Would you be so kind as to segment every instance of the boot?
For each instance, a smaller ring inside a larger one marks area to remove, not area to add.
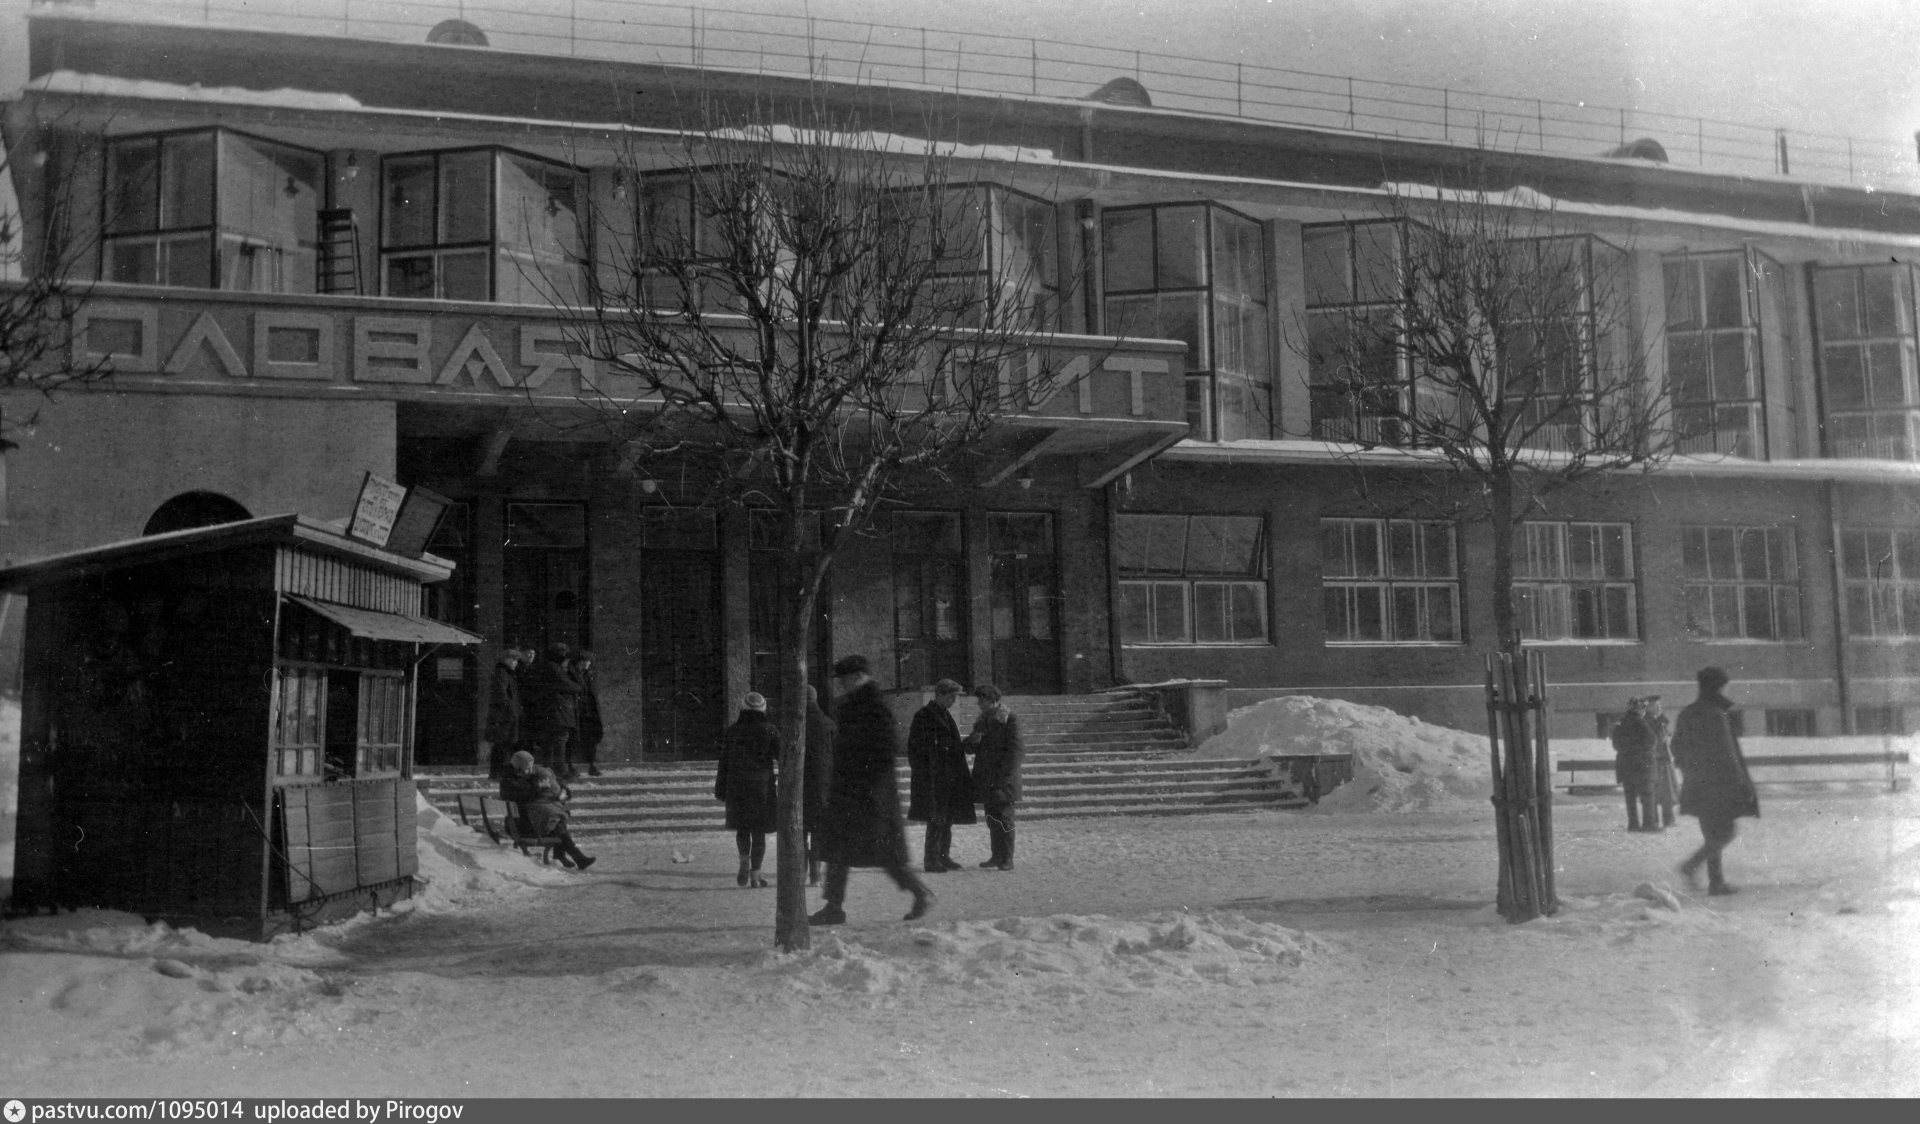
[[[763,875],[759,868],[754,868],[750,874],[750,885],[754,888],[766,888],[771,884]]]
[[[736,883],[738,887],[748,887],[750,883],[751,871],[748,859],[743,856],[740,860],[737,874]]]
[[[821,865],[819,861],[815,860],[810,860],[808,866],[808,885],[813,886],[818,885],[821,871]]]
[[[847,917],[839,903],[829,902],[808,918],[810,925],[819,926],[827,926],[845,924]]]
[[[904,917],[904,921],[915,921],[925,916],[937,898],[932,891],[923,887],[915,889],[913,905],[909,911]]]
[[[572,865],[583,872],[597,861],[596,857],[586,855],[576,845],[569,840],[563,852],[563,858],[568,857],[572,858]]]

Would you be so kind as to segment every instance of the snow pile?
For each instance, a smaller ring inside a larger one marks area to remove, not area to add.
[[[1350,753],[1353,757],[1354,779],[1322,796],[1319,806],[1322,810],[1399,812],[1462,809],[1483,804],[1492,795],[1488,739],[1404,716],[1386,708],[1307,696],[1281,696],[1230,712],[1228,728],[1205,742],[1195,755],[1207,759],[1318,753]]]
[[[417,797],[418,869],[412,907],[426,913],[451,913],[489,899],[525,892],[532,887],[557,885],[582,877],[558,865],[544,865],[514,848],[497,845],[479,831],[442,814],[421,795]]]
[[[283,88],[260,90],[229,86],[210,87],[78,72],[70,70],[57,70],[27,82],[26,89],[77,94],[270,106],[289,108],[331,110],[353,110],[363,108],[361,102],[347,94]]]
[[[1631,892],[1606,894],[1590,897],[1560,893],[1560,909],[1552,916],[1528,922],[1526,928],[1570,938],[1592,938],[1613,946],[1657,928],[1713,926],[1727,924],[1704,893],[1662,882],[1640,882]],[[1508,924],[1492,903],[1475,912],[1471,920],[1485,926],[1504,926]]]
[[[893,950],[872,948],[830,932],[807,952],[786,956],[768,953],[757,973],[807,995],[853,994],[878,997],[933,986],[956,986],[985,997],[1057,1001],[1078,996],[1188,988],[1205,983],[1237,985],[1278,982],[1323,947],[1306,933],[1231,913],[1162,912],[1135,919],[1071,915],[952,922],[912,931],[912,945]]]

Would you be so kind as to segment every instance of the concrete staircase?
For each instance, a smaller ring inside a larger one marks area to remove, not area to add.
[[[1139,694],[1120,691],[1084,696],[1011,696],[1007,703],[1019,717],[1026,751],[1021,821],[1091,816],[1192,814],[1261,806],[1291,807],[1304,805],[1254,760],[1193,760],[1183,737]],[[610,767],[598,778],[582,777],[572,783],[573,829],[581,837],[618,833],[723,830],[724,809],[713,797],[713,761]],[[425,772],[419,779],[435,807],[452,814],[460,792],[493,793],[496,787],[478,770]],[[955,704],[954,715],[964,735],[978,714],[969,697]],[[903,759],[897,768],[902,801],[908,793],[908,769]]]

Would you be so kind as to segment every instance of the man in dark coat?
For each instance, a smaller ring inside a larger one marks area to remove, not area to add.
[[[523,831],[536,835],[557,837],[560,842],[558,849],[563,861],[584,871],[596,861],[595,857],[585,855],[572,840],[568,829],[569,811],[564,807],[565,789],[552,771],[537,765],[532,755],[525,751],[516,751],[510,759],[510,770],[500,783],[500,798],[520,805]]]
[[[736,722],[725,731],[716,777],[715,798],[726,802],[726,827],[735,831],[739,862],[737,886],[761,888],[770,884],[761,874],[768,832],[777,830],[776,766],[780,753],[779,735],[767,716],[767,699],[758,692],[749,692]]]
[[[577,700],[582,688],[567,667],[569,648],[565,643],[555,643],[548,646],[545,659],[538,662],[530,671],[526,694],[526,724],[539,756],[561,779],[571,779],[575,774],[570,759],[570,743],[577,730]]]
[[[1663,828],[1674,826],[1679,786],[1670,746],[1671,720],[1662,712],[1661,695],[1643,697],[1644,715],[1655,736],[1654,761],[1654,797],[1660,811],[1660,823]]]
[[[1653,785],[1654,781],[1656,731],[1646,719],[1643,699],[1637,697],[1630,700],[1628,713],[1613,729],[1610,739],[1616,755],[1615,769],[1616,779],[1623,787],[1627,808],[1627,830],[1631,832],[1656,832],[1662,830],[1656,814]]]
[[[576,761],[585,765],[589,776],[602,776],[597,764],[597,748],[604,735],[604,726],[597,694],[597,683],[592,665],[594,658],[593,652],[583,649],[573,653],[569,667],[581,689],[577,699],[576,713],[577,725],[574,741]]]
[[[910,869],[904,827],[895,777],[898,736],[892,715],[872,678],[866,657],[855,655],[840,659],[832,670],[842,695],[836,713],[834,768],[826,811],[821,855],[827,866],[823,907],[808,919],[816,926],[845,923],[844,901],[850,867],[881,867],[899,888],[913,894],[913,906],[904,918],[910,921],[925,916],[935,897]]]
[[[926,873],[940,873],[961,869],[950,857],[953,824],[975,824],[973,795],[965,752],[951,710],[961,691],[960,683],[945,678],[934,684],[934,698],[915,714],[910,727],[907,752],[910,768],[909,821],[927,823],[922,865]]]
[[[808,885],[818,885],[820,876],[822,838],[833,767],[835,725],[818,704],[818,691],[810,684],[806,686],[805,766],[804,771],[803,813],[809,863]]]
[[[1708,870],[1710,894],[1723,895],[1736,892],[1723,878],[1721,852],[1734,837],[1736,819],[1743,816],[1759,817],[1758,798],[1731,722],[1732,703],[1722,693],[1730,677],[1716,666],[1698,671],[1699,698],[1681,711],[1670,743],[1674,760],[1682,774],[1680,813],[1698,817],[1704,841],[1702,847],[1680,865],[1680,871],[1691,883],[1703,862]]]
[[[483,739],[487,744],[490,779],[498,780],[506,775],[508,758],[519,749],[523,714],[517,672],[523,657],[521,649],[516,645],[505,648],[492,671],[489,689],[487,716]]]
[[[1015,824],[1013,811],[1021,796],[1021,774],[1024,752],[1017,719],[1005,704],[998,688],[991,684],[981,684],[973,692],[980,705],[980,715],[966,742],[976,752],[972,782],[974,798],[982,802],[990,833],[991,857],[979,866],[1008,872],[1014,869]]]

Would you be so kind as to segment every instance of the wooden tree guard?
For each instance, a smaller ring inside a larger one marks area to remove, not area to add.
[[[1553,872],[1551,780],[1552,770],[1546,721],[1546,681],[1542,654],[1534,650],[1517,662],[1509,652],[1490,653],[1487,658],[1486,697],[1499,860],[1498,910],[1514,924],[1557,912],[1558,907]]]

